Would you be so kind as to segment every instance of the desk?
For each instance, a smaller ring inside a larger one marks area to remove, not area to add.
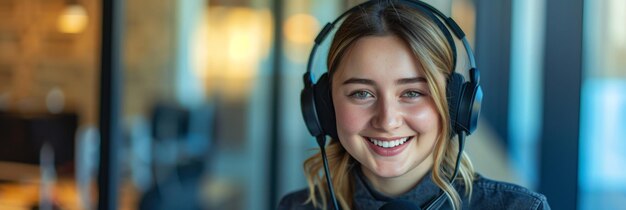
[[[39,167],[35,165],[0,163],[0,171],[3,171],[3,179],[0,183],[0,209],[5,210],[28,210],[39,203],[40,192],[42,188],[39,176]],[[61,174],[51,189],[52,199],[54,203],[64,210],[79,210],[86,209],[80,200],[82,196],[91,196],[90,200],[94,203],[94,210],[97,199],[97,183],[93,182],[90,187],[91,191],[87,193],[79,192],[76,182],[72,176],[67,174]],[[140,194],[129,181],[125,181],[120,188],[120,210],[132,210],[137,209],[137,205]],[[15,179],[15,175],[22,175],[22,178],[7,181],[7,174]],[[13,171],[17,173],[5,173],[6,171]]]

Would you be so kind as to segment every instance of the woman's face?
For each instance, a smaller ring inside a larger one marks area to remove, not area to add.
[[[429,91],[428,82],[413,53],[403,41],[395,36],[369,36],[361,38],[348,50],[333,76],[332,83],[332,96],[336,113],[337,126],[339,139],[344,148],[361,164],[364,173],[369,179],[394,178],[420,179],[433,165],[433,152],[440,129],[440,120],[434,103]]]

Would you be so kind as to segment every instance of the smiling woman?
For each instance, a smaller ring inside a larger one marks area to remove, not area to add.
[[[378,190],[390,195],[398,195],[410,188],[415,183],[389,182],[397,177],[403,177],[403,180],[418,180],[428,172],[433,162],[433,151],[438,135],[441,129],[439,116],[434,103],[429,94],[428,85],[424,77],[424,72],[419,66],[411,51],[399,37],[393,35],[362,37],[345,56],[333,77],[332,83],[333,89],[332,94],[335,107],[339,140],[344,147],[364,168],[364,174]],[[404,152],[407,148],[416,152]],[[364,79],[353,79],[357,77],[364,77]],[[410,83],[400,83],[407,80]]]
[[[458,38],[462,39],[471,64],[470,81],[466,82],[460,74],[455,73],[457,53],[451,33],[437,16],[443,16],[440,12],[420,1],[385,1],[368,1],[344,13],[346,17],[333,38],[327,61],[328,73],[323,75],[316,84],[310,85],[307,80],[309,72],[305,73],[305,86],[302,97],[304,118],[310,131],[319,139],[321,150],[303,163],[308,182],[308,188],[285,196],[279,205],[279,209],[369,209],[385,209],[391,206],[412,209],[515,209],[523,208],[550,209],[545,197],[519,186],[487,179],[475,173],[470,161],[463,151],[464,136],[472,133],[475,128],[482,97],[472,53],[462,32],[450,18],[444,20]],[[311,100],[313,104],[313,121],[306,105]],[[323,143],[325,134],[333,138],[326,147]],[[321,39],[333,24],[322,29]]]

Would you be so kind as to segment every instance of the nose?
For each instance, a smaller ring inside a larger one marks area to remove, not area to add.
[[[402,113],[399,106],[398,102],[392,99],[387,99],[379,101],[376,105],[375,112],[375,116],[371,119],[372,126],[377,129],[385,131],[391,131],[396,129],[402,126],[403,122]]]

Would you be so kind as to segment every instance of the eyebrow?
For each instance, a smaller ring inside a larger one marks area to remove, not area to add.
[[[372,80],[363,78],[349,78],[342,83],[343,85],[352,84],[359,84],[370,85],[374,86],[375,84],[376,83]],[[415,77],[413,78],[403,78],[396,81],[396,84],[400,85],[407,84],[418,83],[422,82],[426,83],[428,81],[423,77]]]
[[[424,82],[422,83],[427,83],[427,82],[426,78],[422,77],[415,77],[413,78],[406,78],[400,79],[396,81],[396,84],[406,84],[417,83]]]
[[[373,85],[371,86],[375,85],[375,82],[373,80],[361,78],[350,78],[346,80],[341,84],[345,85],[350,84],[358,84]]]

